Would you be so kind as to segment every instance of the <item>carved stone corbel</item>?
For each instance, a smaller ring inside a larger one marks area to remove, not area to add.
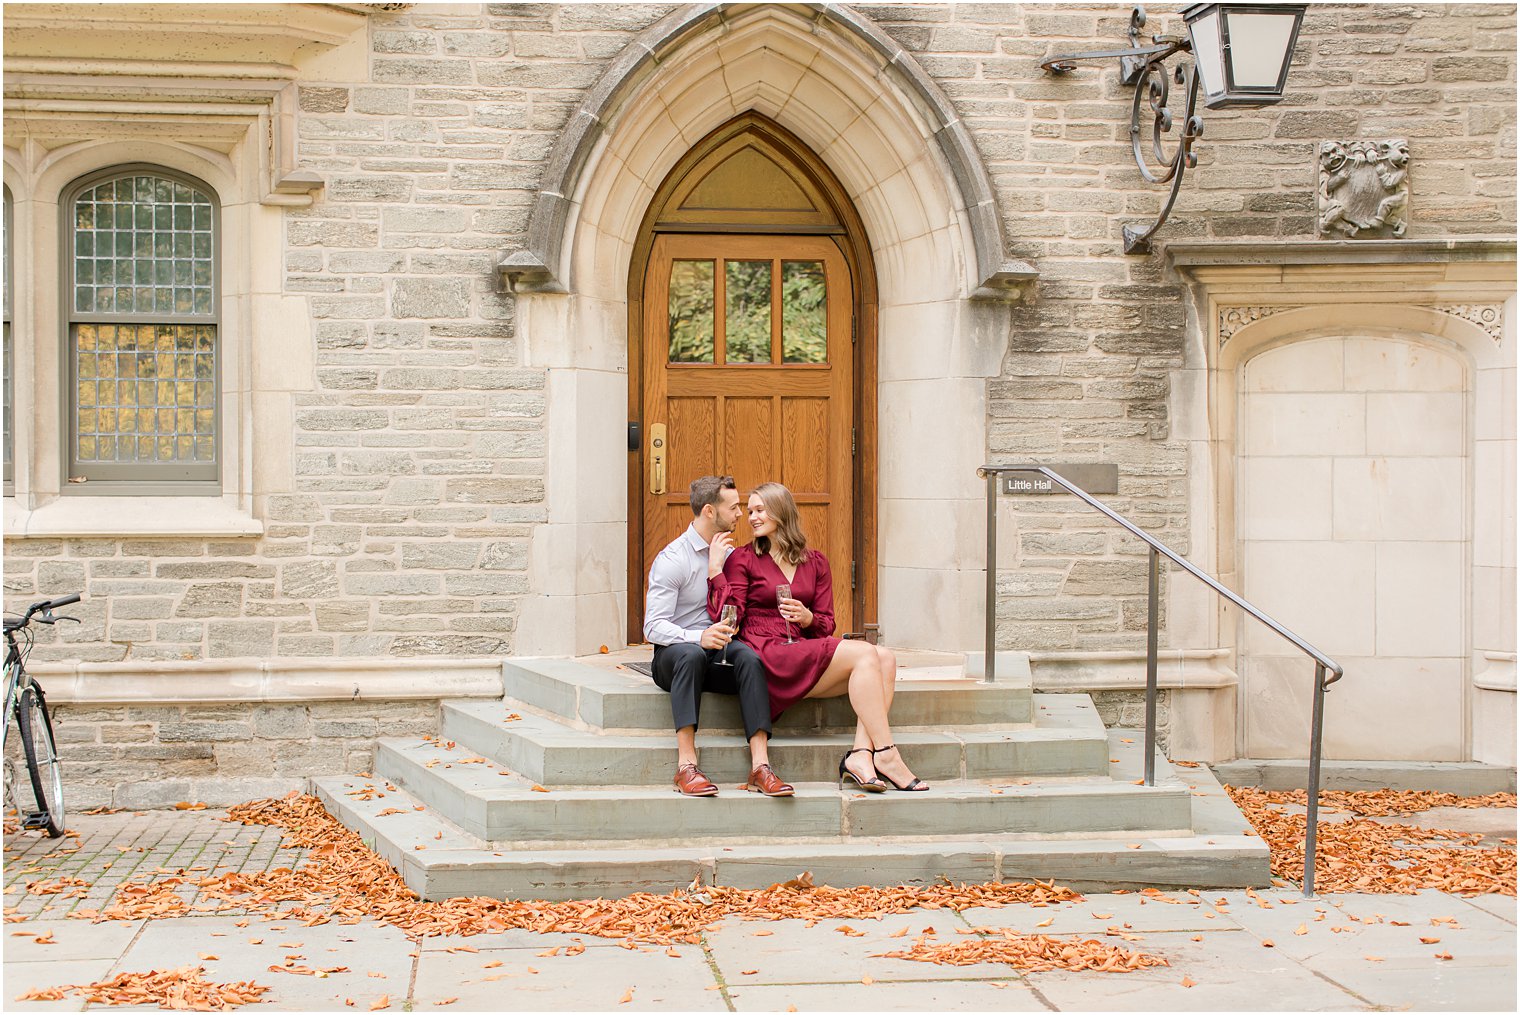
[[[1406,214],[1410,190],[1408,178],[1409,151],[1406,139],[1388,139],[1380,141],[1324,141],[1320,147],[1318,233],[1323,238],[1401,238],[1407,229]]]

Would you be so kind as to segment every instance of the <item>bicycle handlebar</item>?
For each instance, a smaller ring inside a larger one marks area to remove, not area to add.
[[[64,619],[75,620],[76,618],[51,618],[52,609],[79,603],[87,599],[87,593],[76,593],[55,599],[40,601],[31,605],[20,618],[6,618],[4,624],[6,632],[12,632],[28,626],[34,616],[40,614],[39,623],[52,624],[55,619]]]

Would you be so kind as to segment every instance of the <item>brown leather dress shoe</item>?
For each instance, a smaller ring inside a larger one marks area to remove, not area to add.
[[[675,790],[684,795],[698,797],[714,796],[718,794],[718,787],[705,777],[695,764],[688,764],[679,768],[674,778]]]
[[[745,789],[759,792],[768,797],[792,797],[795,792],[794,787],[782,781],[769,764],[762,764],[754,769],[751,773]]]

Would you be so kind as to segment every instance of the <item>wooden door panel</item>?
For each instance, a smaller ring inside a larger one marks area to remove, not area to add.
[[[783,397],[781,401],[781,462],[780,481],[793,491],[794,495],[814,494],[827,495],[830,488],[828,472],[829,457],[822,450],[829,448],[834,437],[829,428],[829,401],[825,398]]]
[[[830,513],[826,504],[801,502],[798,507],[802,526],[812,548],[822,550],[829,558],[831,568],[837,571],[841,567],[848,569],[848,559],[842,562],[830,551],[831,539]]]
[[[733,396],[756,394],[791,396],[828,396],[834,387],[830,369],[811,366],[773,369],[762,367],[695,367],[684,365],[669,367],[666,395],[670,397],[690,396],[699,397],[713,397],[715,390]]]
[[[717,462],[716,405],[711,397],[668,398],[666,405],[667,432],[669,436],[668,495],[688,504],[687,491],[691,482],[701,476],[715,474]]]

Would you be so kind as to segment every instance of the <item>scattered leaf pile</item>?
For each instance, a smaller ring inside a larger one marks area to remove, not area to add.
[[[1382,789],[1370,791],[1343,791],[1321,790],[1320,805],[1322,810],[1332,809],[1348,811],[1359,817],[1408,815],[1438,807],[1473,809],[1486,808],[1517,808],[1517,795],[1513,793],[1497,793],[1467,797],[1442,792]],[[1266,803],[1307,805],[1307,791],[1303,789],[1281,791],[1259,791]]]
[[[82,897],[87,894],[91,882],[77,877],[62,876],[57,878],[29,882],[25,885],[28,893],[35,895],[58,895],[63,899]]]
[[[582,934],[655,944],[698,943],[698,934],[728,915],[758,920],[868,918],[920,908],[955,910],[1023,904],[1039,906],[1082,898],[1077,892],[1051,884],[1004,884],[837,888],[813,885],[810,874],[760,890],[698,885],[666,894],[638,893],[623,898],[551,902],[462,897],[435,902],[420,901],[393,868],[371,851],[356,834],[334,819],[314,796],[259,800],[231,808],[227,820],[283,828],[285,845],[310,849],[300,869],[283,867],[260,873],[232,873],[193,880],[177,877],[124,885],[105,909],[70,914],[98,920],[182,915],[191,909],[175,889],[189,883],[200,890],[195,912],[236,909],[318,925],[333,920],[350,923],[369,917],[397,927],[413,938],[502,932],[511,929]]]
[[[1094,939],[1063,939],[1040,934],[1023,934],[1004,929],[976,928],[981,932],[1000,936],[947,944],[930,944],[922,937],[906,950],[882,953],[878,956],[947,965],[962,966],[985,962],[1001,962],[1018,969],[1033,971],[1063,970],[1125,973],[1144,968],[1170,965],[1164,958],[1129,950]]]
[[[218,984],[204,980],[205,967],[196,966],[164,971],[153,970],[146,973],[122,973],[109,980],[82,985],[66,985],[38,989],[19,996],[17,1000],[30,1001],[61,1000],[71,991],[94,1004],[121,1005],[156,1004],[163,1009],[205,1011],[226,1009],[260,1002],[260,996],[270,989],[249,980]]]
[[[1517,854],[1508,848],[1478,848],[1482,834],[1379,823],[1366,816],[1412,813],[1432,806],[1470,806],[1446,802],[1424,803],[1427,798],[1446,798],[1448,794],[1392,791],[1322,793],[1322,803],[1344,807],[1355,815],[1350,820],[1318,823],[1314,887],[1321,893],[1358,892],[1410,895],[1427,888],[1466,896],[1488,893],[1516,896]],[[1284,812],[1279,805],[1305,802],[1305,792],[1225,787],[1271,850],[1271,873],[1286,880],[1302,877],[1306,816]],[[1471,799],[1490,801],[1473,806],[1513,806],[1514,794],[1498,794]]]

